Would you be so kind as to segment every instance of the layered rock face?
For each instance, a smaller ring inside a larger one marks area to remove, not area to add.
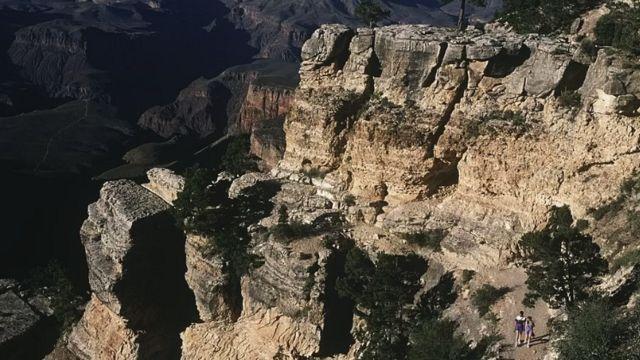
[[[298,81],[298,68],[297,64],[268,60],[259,60],[253,63],[230,68],[215,78],[209,80],[199,79],[183,90],[175,101],[168,105],[151,108],[141,116],[138,123],[143,128],[148,129],[163,137],[167,138],[178,135],[187,135],[199,138],[218,137],[225,133],[251,135],[251,152],[262,159],[267,167],[273,167],[280,159],[284,150],[284,135],[282,131],[282,123],[288,110],[293,91]]]
[[[102,188],[99,201],[89,207],[89,217],[82,226],[81,236],[87,255],[92,298],[86,308],[81,320],[75,325],[66,342],[66,348],[79,359],[111,359],[174,358],[179,352],[178,333],[193,317],[192,295],[188,292],[182,275],[185,270],[183,245],[185,241],[179,231],[174,227],[172,218],[168,213],[169,205],[149,191],[130,181],[107,182]]]
[[[351,315],[350,305],[345,301],[338,304],[332,287],[344,254],[332,246],[339,235],[328,230],[310,234],[292,243],[264,230],[262,226],[273,226],[276,218],[274,214],[251,226],[254,245],[252,252],[261,258],[264,264],[243,277],[241,284],[242,311],[237,319],[229,316],[223,311],[229,307],[222,302],[229,303],[222,296],[226,278],[219,269],[215,256],[207,256],[198,251],[197,238],[189,235],[187,249],[188,267],[187,280],[194,291],[202,323],[192,325],[182,335],[183,345],[182,359],[263,359],[308,357],[314,355],[330,355],[348,348],[350,343]],[[272,200],[275,208],[286,206],[291,217],[310,223],[322,221],[333,213],[327,200],[316,195],[314,186],[283,182],[280,189]],[[275,180],[263,174],[248,174],[234,181],[229,190],[230,197],[237,199],[247,195],[254,189]],[[335,311],[345,311],[349,314],[342,322],[334,320]]]
[[[449,185],[457,185],[449,196],[425,205],[447,214],[441,218],[459,221],[465,216],[482,217],[498,212],[497,218],[509,219],[506,228],[529,227],[542,223],[550,205],[567,204],[580,216],[615,196],[621,183],[639,166],[639,141],[636,120],[638,106],[637,73],[626,58],[610,49],[600,50],[594,63],[584,59],[577,45],[568,39],[517,35],[497,28],[482,32],[473,30],[462,33],[425,26],[394,26],[354,31],[343,26],[327,25],[318,30],[304,46],[301,82],[285,125],[287,149],[279,168],[292,172],[312,167],[326,174],[325,183],[333,184],[334,191],[346,189],[361,197],[376,198],[383,186],[386,201],[395,205],[425,199]],[[560,105],[560,94],[571,92],[581,95],[582,102],[573,107]],[[461,203],[467,203],[477,214],[456,215]]]

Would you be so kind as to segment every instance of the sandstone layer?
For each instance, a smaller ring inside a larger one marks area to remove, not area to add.
[[[92,297],[80,321],[75,325],[66,342],[66,348],[79,359],[127,359],[172,358],[179,353],[178,333],[193,317],[192,297],[187,291],[183,277],[184,269],[184,239],[175,226],[172,218],[168,211],[169,205],[160,198],[133,182],[125,180],[105,183],[100,194],[100,199],[89,207],[89,217],[82,226],[81,235],[87,256]]]

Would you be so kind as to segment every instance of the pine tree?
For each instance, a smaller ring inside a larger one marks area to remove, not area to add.
[[[528,277],[526,283],[529,289],[524,302],[528,306],[532,306],[536,299],[541,298],[553,308],[568,307],[589,297],[589,288],[599,283],[599,277],[605,273],[608,266],[606,261],[601,257],[599,246],[593,242],[590,235],[582,233],[583,228],[580,222],[573,226],[573,217],[567,206],[559,208],[553,207],[549,224],[542,230],[525,234],[519,243]]]

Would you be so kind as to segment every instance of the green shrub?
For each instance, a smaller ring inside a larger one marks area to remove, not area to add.
[[[569,108],[578,108],[581,104],[581,95],[577,91],[563,90],[558,98],[558,100],[561,106]]]
[[[485,283],[482,287],[475,291],[472,295],[472,301],[473,305],[477,308],[481,317],[488,313],[492,305],[494,304],[507,293],[511,290],[507,287],[497,288],[493,286]]]
[[[356,203],[356,198],[355,196],[351,194],[348,194],[344,196],[343,201],[345,205],[350,206],[354,206]]]
[[[598,50],[594,41],[589,38],[583,38],[580,42],[580,47],[583,53],[586,54],[593,59],[597,54]]]
[[[270,228],[270,232],[277,240],[287,244],[294,240],[313,235],[315,233],[315,229],[313,225],[303,223],[299,221],[293,221],[286,223],[279,223],[275,225]]]
[[[456,330],[458,326],[456,322],[449,320],[433,320],[426,322],[412,333],[410,349],[408,359],[413,360],[445,360],[449,359],[464,360],[466,359],[471,360],[473,352],[468,342],[460,335],[456,334]]]
[[[239,292],[240,280],[243,275],[262,264],[262,259],[250,252],[251,242],[251,237],[247,230],[247,224],[254,223],[270,214],[274,207],[270,200],[280,188],[276,182],[263,182],[244,190],[234,199],[229,199],[227,193],[230,183],[224,181],[213,183],[215,172],[205,169],[189,169],[185,174],[185,185],[174,203],[174,212],[178,223],[185,232],[200,235],[207,239],[207,243],[199,250],[206,257],[218,256],[224,264],[223,271],[229,275],[229,283],[230,291]],[[242,299],[239,295],[235,299]]]
[[[556,346],[562,360],[599,360],[603,359],[614,360],[623,360],[638,359],[639,352],[638,348],[628,348],[625,344],[629,336],[628,329],[629,324],[619,310],[603,301],[595,301],[582,304],[575,308],[569,310],[568,319],[557,326],[561,335]]]
[[[408,243],[428,248],[434,251],[441,251],[441,242],[448,234],[447,230],[441,229],[430,229],[424,231],[405,234],[401,235]]]
[[[408,337],[413,324],[411,317],[415,295],[421,288],[420,278],[426,272],[427,264],[425,260],[414,254],[406,256],[391,255],[379,253],[375,264],[364,251],[354,247],[348,253],[346,258],[344,275],[338,278],[336,284],[336,289],[341,297],[350,299],[357,305],[356,310],[359,316],[363,318],[366,324],[366,332],[360,332],[355,335],[361,343],[366,344],[358,358],[366,360],[387,359],[406,359]]]
[[[542,230],[525,234],[519,242],[519,248],[528,278],[526,282],[529,290],[523,303],[527,306],[532,306],[537,298],[541,298],[553,308],[568,307],[589,297],[591,288],[600,282],[600,276],[606,272],[608,266],[607,261],[602,258],[599,246],[594,243],[591,236],[582,232],[583,226],[574,226],[571,212],[567,206],[559,208],[555,206],[552,210],[550,220],[546,227]]]
[[[303,170],[302,173],[306,176],[310,178],[324,178],[326,174],[322,171],[316,168],[312,168],[308,170]]]
[[[476,273],[474,270],[464,269],[462,273],[462,277],[461,280],[463,284],[467,284],[472,280]]]
[[[226,148],[225,152],[222,157],[221,164],[221,168],[235,175],[241,175],[248,171],[254,171],[258,169],[255,162],[250,155],[250,141],[248,135],[240,135],[242,136],[237,136],[231,139]]]

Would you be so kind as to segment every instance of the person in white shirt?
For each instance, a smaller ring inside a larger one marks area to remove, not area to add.
[[[515,346],[518,347],[524,340],[524,335],[526,319],[523,311],[520,311],[519,315],[515,318],[515,325],[516,339]]]

